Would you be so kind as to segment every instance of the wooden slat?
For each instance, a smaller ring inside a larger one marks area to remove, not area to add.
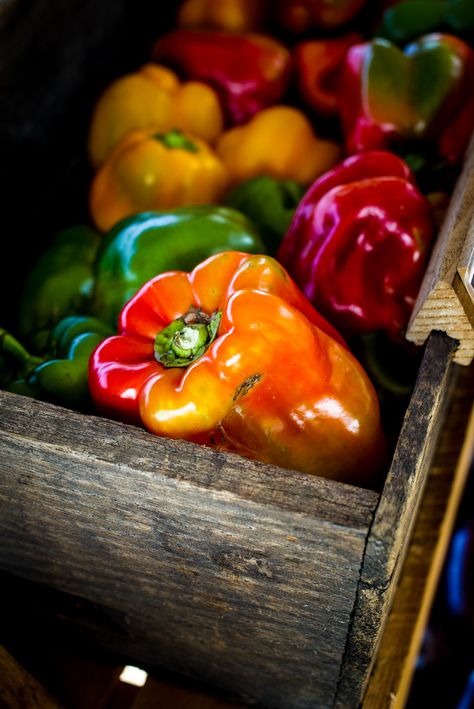
[[[445,420],[406,560],[402,570],[401,579],[395,598],[363,704],[363,709],[402,709],[405,703],[427,620],[439,579],[474,450],[474,409],[472,404],[474,393],[474,368],[460,371],[455,392]]]
[[[0,646],[0,707],[7,709],[60,709],[60,705],[56,701],[3,647]]]
[[[446,365],[451,362],[456,346],[455,342],[442,333],[433,333],[430,337],[418,377],[417,384],[406,414],[393,460],[380,500],[368,538],[363,561],[356,605],[342,665],[334,707],[343,708],[358,706],[365,690],[381,636],[386,623],[416,515],[423,493],[438,434],[443,418],[445,404],[448,398],[452,367]]]
[[[460,343],[455,355],[455,362],[466,365],[470,364],[474,356],[474,291],[472,282],[474,269],[474,138],[467,155],[462,174],[457,184],[443,225],[438,236],[433,252],[408,328],[407,338],[417,344],[423,344],[433,330],[441,330]]]
[[[375,493],[274,468],[183,442],[159,439],[132,427],[95,417],[86,417],[25,398],[4,393],[0,395],[0,531],[9,544],[0,546],[0,568],[99,603],[121,614],[127,635],[146,662],[187,673],[234,693],[244,692],[273,706],[298,707],[331,707],[354,602],[367,532],[378,497]]]

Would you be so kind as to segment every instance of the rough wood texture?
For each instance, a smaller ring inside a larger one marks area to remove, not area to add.
[[[46,691],[4,648],[0,646],[0,707],[4,707],[4,709],[60,709],[60,706]]]
[[[355,596],[366,535],[378,496],[373,492],[288,472],[183,442],[159,439],[135,428],[94,417],[86,417],[22,397],[0,393],[0,526],[2,537],[10,542],[0,548],[0,568],[100,603],[121,614],[131,640],[153,662],[191,675],[274,706],[289,707],[331,707]]]
[[[401,709],[405,704],[425,628],[438,583],[474,450],[474,366],[460,371],[453,397],[446,415],[407,557],[401,573],[401,579],[382,640],[368,688],[364,698],[363,709]]]
[[[395,592],[401,568],[407,549],[415,517],[423,492],[435,444],[444,413],[443,408],[447,400],[452,368],[447,365],[452,359],[456,343],[442,333],[432,333],[420,370],[416,387],[406,415],[392,463],[369,534],[365,551],[353,620],[344,655],[335,703],[335,707],[346,708],[357,706],[363,695]]]
[[[441,330],[460,343],[455,355],[455,362],[466,365],[470,364],[474,356],[474,291],[472,282],[474,269],[474,138],[467,155],[462,174],[458,182],[444,223],[439,234],[409,325],[407,335],[408,339],[417,344],[423,344],[433,330]]]

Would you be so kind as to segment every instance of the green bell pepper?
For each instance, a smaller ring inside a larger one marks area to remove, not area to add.
[[[66,316],[87,311],[93,284],[92,267],[100,241],[99,235],[88,226],[74,226],[57,234],[52,245],[42,255],[27,278],[20,301],[18,326],[20,335],[26,339],[37,352],[44,352],[47,345],[50,330],[60,319]]]
[[[89,404],[88,373],[88,364],[90,356],[97,345],[113,333],[107,325],[95,318],[86,316],[70,316],[61,320],[52,330],[48,345],[48,355],[40,358],[30,355],[22,345],[8,333],[0,330],[0,355],[5,362],[9,362],[6,373],[10,375],[8,382],[4,365],[3,372],[4,388],[9,391],[29,396],[76,409],[83,409]]]
[[[381,37],[388,39],[401,45],[418,38],[423,35],[437,31],[444,30],[463,35],[474,30],[474,0],[407,0],[387,9],[383,16],[382,24],[377,34]]]
[[[132,216],[118,223],[103,239],[95,264],[95,282],[92,301],[92,312],[113,327],[117,325],[117,318],[123,306],[147,281],[162,272],[173,270],[189,271],[206,258],[223,251],[233,250],[252,253],[265,253],[265,248],[253,225],[240,213],[232,209],[208,205],[200,205],[180,208],[170,212],[147,212]]]
[[[242,212],[255,224],[264,242],[269,254],[273,255],[277,250],[283,237],[289,226],[295,210],[305,191],[304,187],[295,181],[285,180],[279,180],[266,175],[262,175],[245,181],[237,185],[226,197],[224,201],[226,205]]]

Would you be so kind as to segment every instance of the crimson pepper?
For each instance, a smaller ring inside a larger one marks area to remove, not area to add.
[[[357,33],[351,33],[334,39],[304,41],[297,45],[294,51],[294,60],[296,76],[299,91],[304,102],[318,114],[329,117],[337,114],[341,75],[344,65],[346,55],[350,47],[361,42],[362,38]]]
[[[290,53],[283,45],[274,39],[260,34],[228,34],[223,32],[198,30],[178,29],[167,34],[158,40],[153,49],[152,56],[156,61],[168,64],[188,79],[201,81],[213,87],[220,97],[229,125],[244,123],[263,108],[279,102],[283,96],[289,82],[291,67]]]
[[[345,134],[347,151],[351,153],[374,149],[386,149],[401,141],[431,141],[437,148],[439,155],[453,163],[459,162],[463,157],[474,127],[474,52],[464,41],[449,35],[433,34],[422,37],[402,50],[387,40],[379,39],[353,47],[348,51],[341,81],[340,111]]]
[[[121,313],[119,335],[105,340],[93,353],[89,367],[89,385],[93,398],[101,412],[140,423],[157,435],[190,440],[296,470],[321,475],[356,484],[370,485],[384,450],[376,394],[366,374],[337,333],[313,308],[274,258],[229,251],[211,257],[188,273],[178,271],[163,273],[151,280],[130,300]]]
[[[365,4],[367,0],[277,0],[276,11],[276,17],[282,26],[294,33],[301,33],[315,27],[325,29],[338,27],[353,19]]]
[[[405,162],[391,153],[374,151],[350,157],[315,182],[301,201],[277,254],[278,258],[315,306],[334,325],[347,335],[361,334],[382,330],[396,339],[406,326],[418,291],[434,227],[430,204],[415,186],[413,175]]]

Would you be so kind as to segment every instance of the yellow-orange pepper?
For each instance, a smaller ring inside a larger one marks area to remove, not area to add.
[[[236,183],[264,174],[277,178],[294,180],[304,185],[309,184],[337,163],[341,156],[340,147],[334,142],[319,139],[314,132],[310,122],[300,110],[286,106],[275,106],[259,112],[245,125],[228,130],[221,135],[216,146],[217,153],[228,168],[232,183]]]
[[[171,209],[177,207],[218,202],[228,185],[227,169],[211,148],[199,138],[175,130],[162,134],[152,130],[131,132],[116,146],[97,173],[92,183],[90,197],[90,209],[93,220],[97,228],[105,232],[120,220],[130,215],[154,209]]]
[[[186,0],[180,10],[178,17],[178,25],[182,27],[203,27],[234,32],[243,32],[257,29],[262,25],[267,7],[267,0],[217,0]]]
[[[135,73],[126,75],[116,80],[104,91],[95,108],[90,128],[88,149],[91,162],[97,168],[104,160],[116,144],[129,132],[151,128],[164,133],[175,128],[186,131],[210,143],[214,142],[223,129],[223,114],[217,94],[212,88],[203,83],[195,81],[181,83],[175,73],[164,67],[154,64],[147,64]]]

